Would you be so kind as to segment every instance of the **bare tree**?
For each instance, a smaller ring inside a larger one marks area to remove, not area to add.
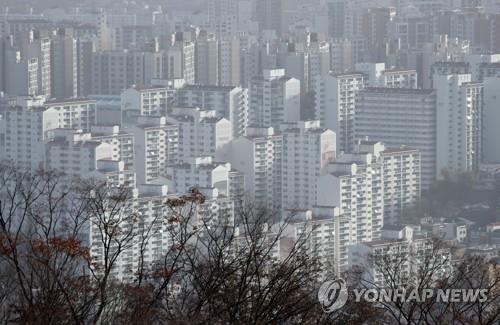
[[[317,323],[327,319],[316,300],[316,292],[321,266],[316,259],[308,256],[302,246],[306,240],[282,241],[293,215],[274,226],[275,216],[267,211],[250,206],[237,212],[237,216],[222,209],[218,215],[207,215],[202,212],[206,199],[196,188],[183,197],[169,199],[162,205],[166,208],[148,219],[136,209],[131,191],[125,188],[111,188],[104,184],[91,181],[69,180],[64,174],[51,171],[24,172],[11,166],[2,165],[0,169],[0,286],[1,315],[4,322],[43,324],[164,323]],[[146,261],[145,256],[152,242],[160,232],[170,238],[160,257],[152,263]],[[138,256],[133,256],[136,262],[124,278],[117,275],[117,268],[123,268],[123,256],[132,247],[137,248]]]
[[[382,309],[384,314],[390,318],[389,323],[402,324],[440,324],[444,323],[459,324],[496,324],[500,319],[500,270],[496,262],[475,256],[468,256],[458,259],[453,247],[440,240],[434,239],[426,239],[427,244],[417,250],[402,250],[384,251],[373,253],[368,257],[367,266],[359,266],[351,270],[351,274],[356,274],[355,287],[365,289],[388,290],[392,292],[399,290],[410,292],[416,290],[420,295],[427,289],[439,289],[447,292],[453,289],[459,289],[486,290],[488,300],[459,301],[438,299],[436,295],[421,299],[407,301],[403,299],[378,299],[373,305]]]

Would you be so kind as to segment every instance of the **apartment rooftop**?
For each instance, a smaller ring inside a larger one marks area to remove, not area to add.
[[[345,78],[358,77],[365,76],[365,74],[361,72],[355,71],[351,72],[335,73],[330,73],[330,76],[338,78]]]
[[[418,149],[413,148],[409,147],[404,147],[396,148],[392,147],[394,148],[386,148],[383,152],[382,150],[381,155],[387,154],[402,153],[418,152]]]
[[[362,90],[363,93],[375,93],[390,94],[411,95],[429,95],[434,93],[435,91],[432,89],[421,89],[403,88],[399,88],[379,87],[368,87]]]
[[[223,86],[205,85],[187,85],[182,88],[178,91],[193,90],[212,91],[229,91],[237,87],[232,86]]]
[[[54,106],[64,104],[69,104],[73,103],[77,104],[90,103],[96,103],[96,100],[92,99],[84,98],[75,98],[71,99],[59,99],[51,100],[46,102],[45,105],[50,106]]]

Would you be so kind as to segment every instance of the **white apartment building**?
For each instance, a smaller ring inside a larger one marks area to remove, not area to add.
[[[5,160],[10,161],[16,166],[27,169],[36,169],[43,166],[45,158],[44,142],[47,137],[47,130],[58,126],[58,121],[57,114],[47,110],[43,107],[44,97],[18,96],[20,97],[0,98],[0,137],[1,155],[0,160]]]
[[[133,197],[127,202],[116,207],[110,217],[117,221],[123,230],[128,229],[122,233],[129,235],[131,229],[136,240],[130,241],[126,246],[121,248],[123,251],[119,256],[111,273],[112,278],[131,282],[139,267],[141,248],[147,272],[154,266],[154,262],[159,261],[173,244],[169,231],[167,219],[168,209],[166,204],[168,187],[164,185],[140,185],[133,192]],[[102,231],[98,219],[90,219],[90,253],[97,266],[104,265],[104,244],[109,240]],[[109,243],[110,254],[115,254],[118,248],[115,243]],[[145,243],[141,239],[141,235],[145,234],[149,230],[149,237]],[[118,242],[126,239],[118,236],[114,239]],[[140,217],[140,223],[133,219]]]
[[[305,220],[291,223],[291,225],[294,229],[294,242],[305,241],[304,248],[309,256],[317,258],[320,262],[324,271],[323,275],[327,277],[333,274],[340,275],[339,262],[341,243],[339,234],[340,228],[340,222],[339,209],[335,207],[320,207],[316,206],[309,210],[305,211]]]
[[[217,149],[229,142],[232,138],[232,133],[231,122],[225,118],[217,117],[216,111],[210,110],[202,110],[199,108],[174,108],[173,112],[168,118],[168,122],[177,126],[178,130],[178,154],[177,158],[179,162],[186,162],[193,158],[205,156],[214,156]]]
[[[500,163],[500,144],[498,140],[500,137],[500,104],[498,96],[498,91],[500,88],[500,75],[496,77],[486,77],[483,82],[484,84],[484,93],[483,100],[484,100],[482,129],[483,139],[482,149],[483,151],[483,161],[487,163]]]
[[[167,79],[184,79],[187,84],[195,84],[195,65],[196,61],[195,48],[195,43],[190,41],[182,41],[183,36],[175,33],[175,43],[170,47],[166,53],[166,58],[167,62],[166,67],[167,75]]]
[[[52,94],[52,82],[51,67],[53,63],[51,56],[51,40],[48,36],[44,35],[39,31],[31,30],[27,37],[23,37],[23,41],[21,53],[24,58],[29,62],[37,61],[37,75],[38,91],[32,95],[42,95],[47,97],[45,98],[50,98]],[[18,95],[24,95],[27,93],[15,93]],[[29,64],[28,69],[32,68]]]
[[[425,90],[394,88],[365,88],[357,97],[355,127],[355,138],[363,140],[367,138],[370,140],[383,142],[387,147],[398,148],[405,146],[419,150],[421,155],[421,182],[424,189],[429,187],[436,180],[436,95],[434,90]]]
[[[389,70],[385,70],[382,74],[383,83],[383,87],[394,88],[418,89],[418,75],[416,70],[398,69],[393,69]]]
[[[449,249],[437,247],[432,238],[415,234],[415,231],[409,227],[390,227],[388,231],[384,231],[384,238],[373,241],[356,244],[348,247],[348,263],[349,267],[357,266],[364,271],[362,278],[378,287],[393,286],[395,283],[406,284],[410,281],[419,281],[414,276],[422,276],[422,271],[433,269],[432,277],[436,280],[448,275],[452,269],[451,253]],[[394,270],[388,273],[387,268]]]
[[[334,132],[320,127],[319,121],[300,121],[302,122],[290,123],[282,126],[283,144],[282,173],[282,207],[291,210],[302,210],[309,209],[316,204],[316,200],[318,195],[317,180],[320,175],[321,169],[327,166],[327,164],[334,160],[336,155],[336,137]]]
[[[6,47],[4,51],[5,51],[3,59],[5,67],[4,73],[10,77],[5,79],[3,90],[9,94],[28,95],[35,96],[39,94],[38,69],[39,62],[38,58],[32,58],[30,59],[23,57],[21,51],[15,48]]]
[[[400,223],[401,214],[405,209],[413,207],[419,200],[421,196],[421,159],[419,150],[407,148],[388,148],[379,154],[383,166],[384,214],[384,225]]]
[[[212,157],[197,157],[188,162],[183,162],[169,166],[167,170],[167,178],[169,182],[169,190],[173,193],[181,193],[188,192],[192,187],[201,188],[216,188],[218,193],[229,197],[229,174],[231,170],[231,163],[216,163]]]
[[[444,74],[446,75],[434,74],[434,86],[436,90],[437,106],[437,150],[436,155],[437,157],[436,170],[438,178],[444,169],[450,172],[461,172],[470,171],[478,168],[482,155],[482,142],[483,84],[470,82],[471,78],[471,74]]]
[[[58,128],[65,128],[80,129],[86,132],[90,132],[92,126],[97,125],[96,113],[96,100],[80,99],[68,99],[66,100],[55,100],[46,102],[44,106],[49,110],[54,111],[58,116]]]
[[[252,79],[250,83],[249,94],[248,125],[254,127],[273,127],[278,128],[283,122],[292,122],[300,120],[300,81],[293,78],[285,77],[285,69],[276,69],[274,70],[264,70],[263,75]]]
[[[365,87],[365,78],[364,74],[358,73],[350,74],[331,74],[316,78],[314,87],[315,95],[315,119],[319,120],[322,127],[327,128],[335,132],[337,136],[337,150],[340,152],[351,152],[355,141],[354,130],[354,125],[356,109],[356,102],[355,100],[357,93]]]
[[[384,225],[391,224],[399,224],[402,211],[407,208],[413,207],[419,200],[421,196],[421,162],[420,153],[418,150],[405,147],[395,148],[387,148],[383,143],[374,141],[358,140],[355,146],[355,153],[360,154],[372,153],[375,162],[382,164],[383,193],[384,211]]]
[[[219,198],[227,198],[234,203],[234,208],[239,208],[245,198],[245,181],[244,174],[232,168],[230,163],[224,162],[218,162],[212,157],[198,157],[188,162],[180,163],[168,166],[167,173],[167,181],[170,193],[185,193],[194,187],[199,189],[210,190],[216,190],[217,194]]]
[[[314,34],[314,38],[309,45],[307,49],[309,55],[308,70],[308,74],[307,91],[313,90],[314,81],[316,76],[321,76],[325,75],[329,73],[331,69],[330,60],[330,43],[322,41],[317,41],[317,34]]]
[[[283,62],[287,76],[295,78],[300,81],[302,94],[307,92],[311,89],[315,77],[328,74],[330,70],[330,44],[327,42],[319,42],[317,39],[317,34],[313,34],[313,36],[309,35],[308,40],[304,40],[304,43],[287,43],[282,45],[283,47],[287,47],[287,52],[279,55],[283,57],[278,60]],[[312,36],[313,40],[309,40]]]
[[[218,150],[216,156],[217,160],[230,162],[232,167],[240,171],[245,176],[245,194],[258,206],[265,208],[270,211],[275,212],[281,211],[282,187],[282,169],[283,139],[282,135],[275,133],[273,128],[248,128],[246,135],[233,140]]]
[[[134,135],[134,166],[137,176],[137,183],[142,184],[149,183],[161,177],[167,177],[167,165],[177,162],[179,146],[179,129],[177,125],[168,122],[166,117],[162,117],[144,116],[139,118],[138,124],[129,130]]]
[[[175,98],[175,89],[169,87],[157,86],[135,86],[127,89],[121,93],[121,99],[122,111],[125,112],[135,111],[136,115],[150,115],[157,116],[161,115],[164,116],[171,109],[170,105],[172,105]]]
[[[111,159],[97,160],[96,170],[90,172],[87,176],[88,179],[93,179],[97,181],[105,182],[106,185],[111,188],[128,188],[132,189],[136,188],[136,175],[134,169],[127,169],[124,162],[122,161]]]
[[[88,131],[96,123],[95,114],[95,102],[88,100],[74,100],[45,102],[44,97],[18,96],[3,99],[0,108],[4,127],[0,131],[2,135],[4,159],[14,162],[17,166],[29,169],[35,169],[41,166],[45,160],[44,142],[51,137],[50,130],[61,128]]]
[[[232,125],[233,137],[243,136],[248,125],[248,89],[238,87],[224,86],[188,85],[177,90],[177,97],[176,102],[178,107],[198,107],[204,110],[213,110],[217,112],[217,116],[229,119]]]
[[[165,203],[168,198],[178,197],[180,195],[168,195],[168,185],[140,185],[133,192],[133,196],[130,201],[120,207],[115,208],[112,218],[119,222],[124,234],[129,234],[130,229],[135,240],[130,241],[123,247],[123,251],[117,259],[111,274],[114,279],[132,282],[139,267],[140,255],[144,258],[145,271],[153,271],[157,263],[161,266],[166,255],[176,243],[174,237],[178,224],[174,219],[169,217],[169,208]],[[198,240],[204,236],[202,224],[209,226],[234,225],[234,210],[232,202],[226,198],[219,198],[216,190],[201,190],[206,199],[204,203],[195,206],[188,224],[193,230],[196,225],[200,231],[191,239],[192,245],[199,245]],[[104,264],[104,252],[103,237],[107,241],[106,235],[100,232],[98,220],[90,219],[90,252],[97,266]],[[109,244],[110,254],[115,254],[117,247],[114,242]],[[140,239],[148,232],[145,242]],[[117,242],[124,239],[116,236]]]
[[[85,179],[89,176],[89,174],[97,169],[97,162],[100,160],[111,160],[112,152],[112,148],[110,144],[92,141],[90,133],[84,133],[70,129],[55,129],[49,132],[53,133],[50,140],[45,144],[45,168],[63,171],[69,177],[73,177]]]
[[[400,69],[386,69],[385,63],[364,63],[357,63],[355,66],[356,71],[364,73],[367,77],[365,87],[377,87],[400,88],[418,89],[418,78],[416,70]]]
[[[381,235],[381,229],[383,225],[384,209],[383,174],[382,164],[378,162],[375,156],[376,152],[370,153],[346,154],[339,157],[332,163],[327,166],[324,175],[319,176],[317,190],[317,206],[339,207],[339,212],[338,267],[339,271],[345,271],[348,265],[347,256],[347,247],[357,243],[379,239]]]
[[[115,161],[123,161],[125,170],[134,170],[134,134],[121,130],[119,126],[102,126],[100,125],[91,127],[91,134],[92,140],[106,143],[112,146],[112,154],[111,159]]]

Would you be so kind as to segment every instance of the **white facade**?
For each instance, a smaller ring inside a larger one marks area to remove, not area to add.
[[[383,83],[383,87],[396,88],[401,88],[418,89],[418,76],[416,70],[402,70],[397,69],[393,70],[388,70],[384,71],[382,75]]]
[[[96,180],[99,182],[105,182],[105,184],[111,188],[127,188],[132,189],[136,188],[136,175],[134,169],[127,169],[124,162],[119,160],[111,159],[105,159],[103,160],[98,160],[96,166],[96,170],[90,172],[87,176],[87,178]]]
[[[395,224],[400,223],[401,214],[405,209],[413,207],[420,199],[421,195],[421,159],[419,150],[401,148],[397,149],[388,148],[381,153],[381,160],[383,167],[383,172],[384,210],[384,224]]]
[[[137,111],[137,115],[152,115],[154,116],[165,115],[170,108],[169,105],[173,100],[175,96],[175,90],[167,87],[156,86],[144,87],[137,86],[127,89],[121,93],[121,99],[122,111]]]
[[[484,105],[482,129],[483,139],[483,160],[487,163],[500,163],[500,116],[500,99],[498,96],[498,92],[500,88],[500,76],[498,77],[488,77],[484,79]]]
[[[245,194],[258,206],[263,207],[273,212],[277,212],[281,211],[282,185],[282,173],[283,139],[282,135],[275,134],[273,128],[248,128],[246,136],[237,138],[218,150],[216,156],[218,160],[230,162],[232,166],[243,173],[245,177]]]
[[[161,177],[167,177],[167,165],[177,162],[178,156],[179,131],[178,126],[167,122],[166,117],[140,117],[138,125],[129,130],[134,136],[134,166],[136,171],[138,184],[144,184],[149,183]]]
[[[0,137],[3,141],[1,150],[2,156],[0,160],[5,160],[10,161],[20,168],[31,169],[37,169],[43,166],[45,158],[44,142],[47,137],[47,130],[57,127],[57,114],[51,114],[43,107],[44,99],[26,96],[24,97],[10,98],[0,103]]]
[[[216,112],[203,110],[196,108],[174,108],[173,113],[169,116],[168,121],[177,126],[179,131],[178,150],[178,155],[177,157],[179,162],[187,162],[196,157],[209,156],[214,156],[217,149],[229,142],[232,138],[232,130],[230,121],[224,118],[217,117]]]
[[[340,270],[346,270],[347,264],[347,247],[357,243],[379,239],[381,235],[381,229],[383,225],[384,209],[383,176],[382,164],[376,161],[372,153],[348,154],[339,157],[327,167],[325,174],[320,176],[318,182],[318,189],[317,206],[333,206],[339,208],[339,248],[338,261]]]
[[[386,69],[385,63],[357,63],[355,66],[356,71],[364,73],[368,77],[366,87],[371,87],[405,88],[416,89],[418,88],[418,78],[416,70],[394,69],[390,70]]]
[[[131,235],[134,239],[121,248],[123,250],[118,257],[111,273],[112,278],[125,281],[132,281],[140,266],[141,260],[137,257],[141,256],[145,271],[153,271],[157,262],[161,266],[166,255],[176,243],[174,238],[178,224],[174,216],[169,217],[170,209],[165,203],[168,198],[178,197],[180,195],[168,195],[168,185],[140,185],[134,191],[133,197],[126,203],[119,207],[115,208],[112,218],[118,221],[121,229],[128,229],[122,233],[128,234],[132,231]],[[218,198],[216,191],[202,191],[206,198],[205,202],[196,206],[192,212],[188,227],[193,230],[195,226],[202,230],[201,223],[208,226],[225,224],[234,225],[234,210],[232,202],[223,198]],[[90,236],[90,253],[97,266],[104,264],[104,251],[103,240],[109,240],[100,230],[98,220],[91,219]],[[198,239],[204,235],[201,230],[191,238],[191,243],[196,244]],[[110,243],[109,254],[114,254],[117,248],[116,243]],[[127,238],[117,235],[115,239],[122,242]]]
[[[69,99],[70,100],[52,101],[46,102],[44,106],[49,110],[56,112],[59,120],[58,128],[67,128],[80,129],[86,132],[90,132],[92,126],[97,125],[96,112],[96,101],[92,100],[78,99],[73,100]]]
[[[320,127],[318,121],[312,121],[304,122],[300,122],[287,124],[283,128],[282,189],[282,203],[283,209],[296,210],[301,210],[308,209],[315,204],[319,189],[316,182],[320,174],[322,168],[335,159],[336,153],[336,137],[334,132]]]
[[[112,160],[117,161],[123,161],[125,170],[134,170],[134,134],[120,130],[120,126],[93,126],[91,130],[91,136],[93,140],[106,143],[112,146]]]
[[[433,90],[421,90],[390,88],[367,88],[360,92],[357,101],[357,108],[355,124],[355,137],[362,140],[366,139],[383,142],[387,147],[398,148],[402,146],[418,149],[421,154],[421,172],[422,188],[428,188],[436,178],[436,96]]]
[[[216,163],[212,157],[198,157],[191,160],[193,161],[170,165],[167,171],[167,178],[169,182],[169,190],[173,193],[181,193],[188,192],[190,188],[194,187],[199,188],[216,188],[218,193],[229,197],[229,176],[231,169],[231,165],[228,163]]]
[[[35,169],[41,166],[45,160],[45,156],[44,143],[53,136],[50,130],[61,129],[82,130],[87,133],[96,122],[95,113],[95,102],[88,100],[74,100],[45,102],[43,97],[37,97],[21,96],[7,99],[2,104],[2,112],[5,129],[0,131],[4,136],[4,149],[5,155],[4,159],[13,161],[18,166],[30,169]]]
[[[328,128],[337,134],[337,151],[351,152],[354,144],[354,125],[356,106],[355,98],[358,91],[364,88],[365,82],[365,76],[362,74],[350,74],[328,75],[316,78],[314,89],[315,93],[315,118],[320,121],[322,127]]]
[[[471,74],[455,74],[453,75],[434,75],[434,86],[436,90],[437,102],[437,160],[436,167],[437,177],[441,176],[442,171],[446,170],[450,172],[461,172],[470,171],[478,168],[482,153],[482,140],[481,138],[483,106],[482,99],[483,86],[479,83],[471,83]]]
[[[296,79],[286,77],[284,69],[277,69],[275,70],[264,70],[263,76],[252,79],[250,83],[249,94],[248,125],[254,127],[273,127],[277,128],[284,122],[292,122],[300,120],[300,81]]]
[[[340,276],[339,254],[341,246],[340,243],[339,229],[340,223],[339,209],[335,207],[313,207],[311,210],[305,211],[305,221],[295,222],[292,225],[294,229],[294,242],[305,241],[304,249],[309,256],[317,258],[320,262],[324,271],[324,275],[328,277],[333,273]]]
[[[396,283],[402,285],[406,284],[411,281],[419,281],[414,276],[420,277],[423,271],[433,269],[432,279],[439,279],[445,276],[449,276],[448,272],[452,269],[451,253],[449,249],[437,247],[432,238],[423,237],[414,235],[412,231],[409,232],[404,230],[404,236],[401,238],[385,238],[380,240],[356,244],[349,247],[348,251],[350,267],[357,266],[364,270],[363,278],[379,287],[392,286]],[[387,272],[388,268],[394,270]]]
[[[230,120],[232,127],[233,137],[243,136],[248,125],[248,90],[240,87],[222,86],[211,86],[199,85],[191,86],[189,85],[182,88],[177,91],[177,106],[182,107],[198,107],[204,110],[215,110],[218,117],[223,117]]]
[[[173,46],[169,48],[166,54],[167,66],[167,79],[183,79],[188,84],[195,84],[196,57],[195,52],[195,43],[190,41],[184,41],[180,40],[175,42]]]
[[[92,141],[90,134],[68,129],[55,129],[51,140],[45,145],[46,155],[45,168],[63,171],[67,176],[85,179],[89,176],[89,174],[97,169],[97,162],[100,160],[111,160],[112,152],[112,148],[110,144]]]

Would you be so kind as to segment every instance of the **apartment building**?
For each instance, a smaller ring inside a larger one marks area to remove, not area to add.
[[[291,210],[302,210],[307,209],[316,204],[316,199],[318,195],[317,180],[320,175],[321,169],[327,166],[327,164],[334,160],[337,152],[336,147],[336,136],[334,132],[320,127],[319,121],[300,122],[284,124],[281,131],[283,138],[282,177],[282,207]]]
[[[284,122],[292,122],[300,120],[300,81],[293,78],[285,77],[285,69],[276,69],[274,70],[264,70],[263,75],[252,79],[249,88],[249,98],[248,125],[254,127],[273,127],[278,128]]]
[[[67,99],[65,100],[59,100],[47,101],[44,105],[47,109],[47,110],[55,112],[58,116],[58,128],[67,128],[80,129],[86,132],[90,132],[92,126],[97,124],[96,100],[80,99]]]
[[[249,197],[248,199],[255,202],[256,206],[262,207],[270,211],[277,213],[281,211],[282,206],[281,202],[282,198],[282,169],[283,147],[283,139],[282,135],[275,132],[273,128],[248,128],[246,135],[236,138],[218,150],[216,156],[217,160],[230,162],[232,167],[241,172],[245,178],[245,192]]]
[[[232,127],[233,137],[243,136],[248,125],[248,89],[239,87],[225,86],[188,85],[187,85],[185,87],[178,89],[176,103],[180,107],[198,107],[204,110],[216,110],[217,116],[227,118],[231,123]]]
[[[331,74],[316,78],[314,87],[315,97],[315,119],[320,121],[322,127],[327,128],[333,131],[337,134],[337,150],[340,152],[351,152],[353,148],[355,138],[354,131],[354,125],[356,109],[356,94],[365,87],[365,75],[360,73],[348,73],[346,74]]]
[[[337,243],[338,247],[337,262],[339,271],[347,271],[348,261],[347,246],[362,242],[380,239],[383,224],[384,212],[383,166],[376,158],[377,153],[382,149],[376,145],[374,151],[370,152],[341,155],[326,167],[323,175],[319,176],[317,188],[317,206],[337,207],[339,212],[338,239]]]
[[[59,170],[64,172],[66,176],[81,179],[86,179],[90,173],[96,170],[99,160],[111,160],[112,152],[112,148],[110,144],[94,141],[93,142],[90,133],[85,133],[70,129],[55,129],[51,131],[53,134],[50,140],[45,144],[45,168]]]
[[[99,125],[91,127],[91,134],[92,140],[108,144],[112,146],[112,154],[111,159],[115,161],[123,161],[125,170],[134,170],[134,136],[131,132],[123,130],[118,126],[105,126]]]
[[[166,117],[143,116],[139,118],[138,124],[130,129],[130,133],[134,135],[134,166],[137,176],[137,180],[138,184],[147,184],[159,178],[167,176],[167,166],[178,161],[179,145],[179,129],[177,125],[168,122]]]
[[[135,239],[128,242],[129,244],[122,247],[123,250],[117,259],[110,275],[113,279],[125,281],[132,281],[140,267],[145,267],[144,271],[153,271],[156,266],[161,266],[165,257],[178,242],[176,242],[177,227],[178,223],[165,203],[169,198],[179,197],[177,195],[168,195],[168,185],[158,184],[151,184],[147,185],[139,185],[133,192],[132,198],[116,207],[109,216],[110,220],[115,220],[122,232],[117,234],[114,242],[109,243],[109,248],[104,245],[109,238],[99,227],[99,222],[91,219],[90,236],[90,253],[95,262],[96,272],[100,272],[98,266],[105,264],[105,247],[112,252],[116,250],[119,242],[124,242],[132,230]],[[234,210],[232,202],[226,198],[219,198],[216,190],[201,190],[206,199],[204,203],[194,206],[192,212],[185,212],[191,217],[186,226],[197,233],[189,240],[188,244],[198,247],[207,230],[214,229],[219,226],[234,225]]]
[[[436,109],[436,93],[432,90],[425,90],[394,88],[366,88],[358,94],[356,102],[355,139],[362,140],[382,141],[387,147],[396,148],[403,146],[419,150],[421,155],[421,179],[423,189],[428,188],[436,178],[436,140]]]
[[[172,87],[154,86],[134,86],[127,89],[121,93],[121,99],[122,111],[126,113],[129,116],[136,115],[134,116],[141,115],[164,116],[171,110],[174,103],[176,90]]]
[[[224,118],[218,117],[215,111],[209,110],[202,110],[199,108],[174,108],[173,112],[168,118],[168,122],[178,127],[178,153],[177,160],[186,162],[193,158],[204,156],[214,156],[217,149],[221,147],[232,139],[232,133],[231,122]]]
[[[478,168],[482,155],[482,135],[483,103],[483,83],[471,82],[471,74],[434,74],[434,86],[436,90],[437,111],[436,120],[437,137],[436,168],[438,178],[444,170],[451,172],[462,172],[474,170]]]
[[[18,97],[8,97],[0,98],[0,151],[3,160],[9,161],[21,168],[30,169],[37,169],[43,166],[45,158],[44,142],[47,138],[47,131],[54,127],[58,127],[58,120],[56,114],[52,114],[43,107],[44,101],[43,97],[20,96]]]

